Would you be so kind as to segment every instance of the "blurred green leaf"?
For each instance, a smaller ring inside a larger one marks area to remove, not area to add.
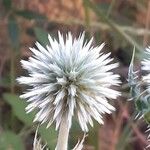
[[[36,27],[34,29],[35,35],[39,42],[45,46],[49,43],[48,38],[48,33],[44,30],[42,28]]]
[[[95,149],[98,149],[98,144],[99,140],[93,140],[96,139],[98,136],[98,129],[94,129],[96,128],[93,129],[90,131],[88,136],[87,139],[90,144],[90,145],[94,146]]]
[[[31,19],[40,20],[45,20],[46,18],[46,17],[42,15],[35,12],[33,12],[29,10],[16,10],[15,13],[17,15],[25,18],[26,19],[33,20]]]
[[[19,27],[15,18],[16,17],[10,16],[8,20],[8,29],[9,35],[13,48],[17,49],[19,46]]]
[[[25,149],[22,141],[21,138],[11,131],[5,131],[4,133],[3,131],[1,135],[0,133],[0,150],[23,150]]]
[[[7,10],[11,8],[12,2],[11,0],[3,0],[3,2],[2,0],[3,4]]]
[[[24,100],[20,99],[19,100],[19,96],[12,94],[7,93],[3,94],[3,96],[4,100],[6,100],[6,102],[12,106],[12,109],[14,113],[18,118],[19,119],[27,125],[30,126],[34,123],[32,123],[33,121],[33,117],[34,119],[35,112],[32,112],[28,114],[26,114],[25,109],[25,108],[27,105],[27,104]]]
[[[51,127],[47,129],[46,126],[47,125],[41,125],[39,128],[39,132],[42,138],[42,140],[46,141],[46,142],[50,148],[51,149],[53,150],[54,148],[55,150],[57,137],[57,132],[56,132],[54,127],[52,125]]]
[[[30,126],[34,125],[33,124],[33,119],[35,115],[36,112],[35,111],[28,114],[26,114],[25,109],[25,108],[27,105],[27,104],[24,100],[20,99],[18,95],[11,94],[7,93],[3,94],[4,101],[5,99],[7,103],[10,104],[13,110],[13,112],[18,118],[19,119],[27,125]],[[46,125],[44,124],[39,127],[39,132],[42,138],[42,140],[45,140],[48,145],[51,149],[55,149],[56,142],[57,136],[56,132],[53,126],[49,127],[51,128],[46,129]]]

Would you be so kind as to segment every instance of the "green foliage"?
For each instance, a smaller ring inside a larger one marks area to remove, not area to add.
[[[47,129],[46,126],[47,125],[43,125],[39,128],[39,132],[42,138],[42,140],[44,140],[47,144],[51,150],[54,150],[56,146],[57,134],[57,133],[54,128],[55,127],[51,127]]]
[[[23,143],[20,137],[13,132],[11,131],[4,131],[4,133],[3,131],[1,135],[0,133],[0,150],[25,150]]]
[[[140,93],[140,87],[138,82],[138,78],[137,71],[135,73],[134,68],[134,62],[135,52],[135,48],[134,46],[133,53],[131,61],[129,68],[128,75],[128,83],[130,87],[130,89],[131,97],[136,99],[136,98]]]
[[[144,97],[137,99],[136,104],[136,109],[137,107],[138,111],[147,112],[148,111],[148,107],[149,107],[146,103],[146,101],[144,101]]]
[[[135,73],[134,70],[134,62],[135,52],[135,48],[134,48],[131,62],[129,67],[128,76],[128,83],[130,87],[130,92],[131,96],[135,103],[136,108],[138,112],[138,114],[142,116],[143,115],[145,120],[148,122],[150,122],[150,116],[149,118],[150,110],[150,96],[145,89],[145,91],[142,91],[142,85],[141,85],[142,83],[139,78],[136,71]]]
[[[15,117],[19,117],[17,118],[26,124],[26,125],[30,126],[34,123],[32,123],[35,113],[36,112],[32,112],[28,114],[26,114],[25,109],[25,108],[27,105],[28,104],[24,101],[20,99],[19,100],[19,96],[13,94],[7,93],[6,92],[3,96],[4,100],[6,100],[7,103],[10,104],[13,110],[13,113],[17,116]]]
[[[3,97],[6,101],[9,105],[10,104],[16,117],[28,126],[32,126],[33,124],[33,119],[35,115],[36,112],[35,111],[28,114],[26,114],[25,109],[25,108],[27,105],[27,103],[21,99],[16,95],[15,94],[5,93],[3,96]],[[39,128],[39,132],[41,136],[41,138],[47,142],[48,146],[52,149],[54,149],[56,142],[56,136],[57,138],[56,131],[55,132],[54,127],[49,127],[51,128],[46,129],[46,125],[41,125]]]
[[[41,28],[37,27],[35,27],[34,30],[35,35],[37,39],[41,44],[46,46],[49,42],[48,39],[48,35],[46,31]]]

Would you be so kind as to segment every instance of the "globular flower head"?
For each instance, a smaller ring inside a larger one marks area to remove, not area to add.
[[[36,45],[37,49],[35,48],[29,48],[33,54],[28,61],[21,60],[22,67],[27,70],[29,75],[28,77],[21,77],[17,79],[20,84],[25,84],[30,86],[27,92],[20,96],[21,98],[26,99],[29,104],[26,109],[27,112],[31,112],[33,110],[37,108],[38,112],[35,117],[34,121],[38,121],[42,123],[46,122],[48,127],[54,122],[56,123],[56,129],[58,129],[61,122],[63,116],[71,127],[72,117],[74,116],[76,117],[83,131],[89,131],[87,126],[88,122],[92,127],[93,125],[92,117],[96,120],[101,124],[103,124],[102,115],[106,113],[110,114],[110,113],[116,109],[108,103],[108,99],[116,99],[120,93],[110,87],[114,86],[118,86],[120,82],[119,80],[119,76],[110,71],[119,65],[116,63],[112,63],[113,59],[109,57],[110,53],[104,55],[101,51],[105,44],[101,44],[100,46],[96,47],[91,46],[92,42],[92,38],[89,42],[84,42],[84,33],[80,35],[77,39],[73,39],[71,33],[67,33],[65,40],[62,35],[58,31],[58,36],[59,40],[53,39],[49,34],[48,38],[50,43],[45,49],[41,44],[37,42]]]

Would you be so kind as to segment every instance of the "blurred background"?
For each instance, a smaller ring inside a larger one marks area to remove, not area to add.
[[[48,42],[47,37],[48,33],[57,38],[57,30],[64,34],[71,30],[74,37],[77,37],[81,32],[86,31],[86,38],[90,39],[93,35],[94,39],[93,45],[104,43],[105,41],[106,45],[103,51],[106,52],[111,51],[114,58],[120,63],[120,67],[115,72],[120,74],[123,84],[119,90],[122,91],[122,96],[111,103],[116,107],[117,111],[110,116],[104,116],[105,123],[104,126],[100,126],[95,121],[94,129],[91,128],[89,133],[84,143],[84,150],[142,150],[148,144],[147,139],[147,133],[145,133],[147,126],[143,120],[134,120],[135,111],[135,107],[132,101],[127,101],[130,97],[129,88],[127,84],[127,78],[128,68],[131,59],[133,47],[135,46],[136,52],[135,69],[140,69],[140,62],[143,52],[143,48],[147,46],[150,42],[150,0],[66,0],[0,0],[0,150],[31,150],[35,132],[37,125],[32,123],[35,112],[31,113],[27,115],[24,109],[27,105],[25,101],[19,99],[18,95],[22,92],[24,88],[17,84],[15,80],[18,76],[25,74],[20,65],[20,59],[27,59],[31,54],[28,47],[33,47],[36,40],[37,40],[45,46]],[[53,126],[46,130],[44,125],[39,128],[39,135],[42,139],[43,143],[47,143],[50,150],[54,150],[57,138],[57,134]],[[76,121],[74,120],[69,139],[69,149],[73,148],[77,142],[78,138],[82,138],[83,134]]]

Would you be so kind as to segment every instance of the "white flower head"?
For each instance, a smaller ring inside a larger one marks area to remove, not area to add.
[[[77,119],[83,131],[89,131],[87,126],[88,122],[92,127],[93,125],[92,117],[96,120],[101,124],[103,124],[102,115],[106,113],[110,114],[110,113],[116,109],[108,103],[108,99],[116,99],[120,94],[119,92],[110,88],[113,86],[118,86],[120,82],[119,75],[113,73],[111,70],[117,67],[119,63],[112,63],[113,59],[109,57],[110,53],[104,55],[101,51],[104,46],[104,43],[97,47],[91,46],[92,42],[92,38],[89,42],[84,42],[84,33],[80,35],[77,39],[73,39],[71,33],[67,33],[65,40],[62,35],[58,31],[58,36],[59,40],[53,39],[49,34],[48,38],[50,43],[45,49],[40,43],[36,42],[37,49],[33,48],[30,48],[33,54],[28,61],[21,60],[22,67],[27,70],[30,76],[26,77],[21,77],[17,79],[20,84],[25,84],[31,87],[26,93],[20,96],[21,98],[26,99],[29,104],[26,108],[26,112],[30,112],[35,109],[39,110],[35,117],[34,121],[38,121],[42,123],[46,122],[48,128],[54,121],[56,124],[56,130],[59,128],[62,118],[65,117],[69,125],[69,129],[71,126],[72,118],[74,115]]]

